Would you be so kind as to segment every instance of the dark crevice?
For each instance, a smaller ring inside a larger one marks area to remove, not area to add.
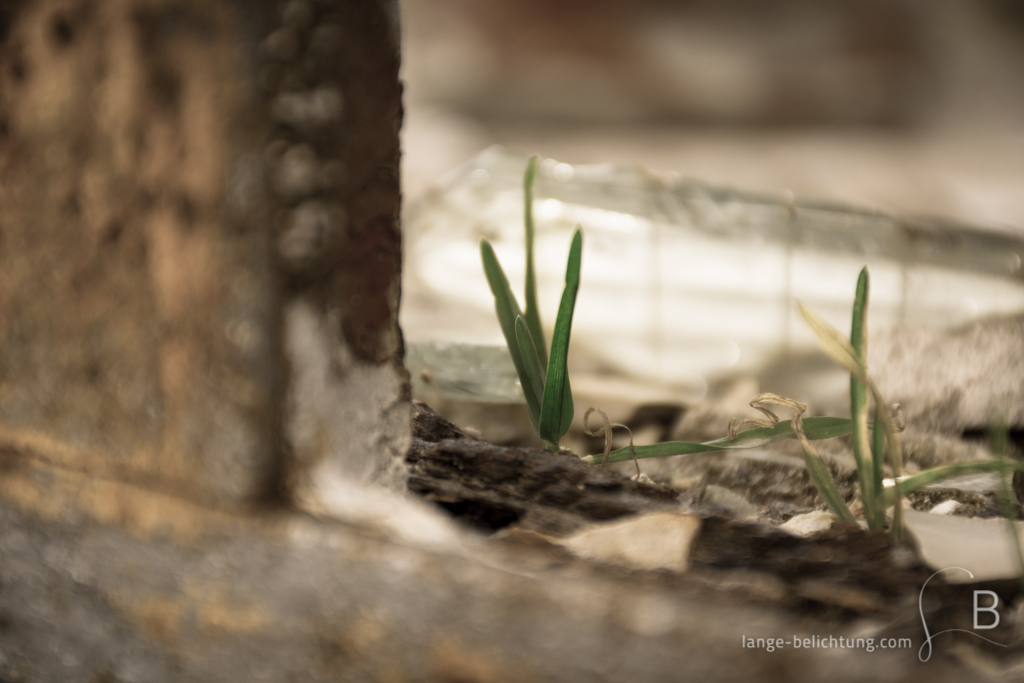
[[[21,7],[24,3],[20,0],[5,0],[0,3],[0,43],[3,43],[6,39],[14,22],[16,16]]]
[[[520,520],[520,512],[511,507],[484,501],[463,500],[452,502],[433,501],[463,522],[473,527],[489,532],[498,531]]]
[[[13,79],[17,82],[22,82],[26,79],[27,71],[26,65],[21,58],[16,56],[12,61],[10,68]]]
[[[72,42],[74,38],[74,30],[68,19],[61,15],[57,15],[52,21],[51,28],[53,39],[57,46],[63,48],[69,46]]]
[[[988,426],[982,427],[972,427],[963,430],[961,437],[964,441],[986,444],[990,441],[993,430],[993,428]],[[1008,431],[1008,440],[1010,447],[1010,453],[1011,457],[1018,456],[1024,452],[1024,427],[1011,427]]]

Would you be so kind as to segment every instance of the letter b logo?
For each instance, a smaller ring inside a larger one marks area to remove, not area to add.
[[[973,628],[977,630],[995,629],[1000,624],[1000,616],[997,610],[999,600],[997,595],[993,591],[987,590],[974,590]],[[978,618],[979,612],[991,612],[994,616],[994,621],[989,624],[979,624]],[[992,601],[990,605],[986,607],[979,606],[979,595],[983,594],[991,597]]]

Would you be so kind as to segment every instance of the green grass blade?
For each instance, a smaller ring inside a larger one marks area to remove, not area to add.
[[[884,439],[886,450],[889,456],[894,476],[897,480],[903,476],[902,451],[898,431],[886,403],[877,386],[865,371],[866,382],[874,398],[876,405],[880,407],[876,412],[876,430],[879,423],[884,431]],[[897,541],[903,541],[903,511],[900,493],[897,489],[893,513],[893,521],[889,531]],[[881,465],[879,465],[879,473],[881,470]]]
[[[815,486],[833,512],[841,519],[848,522],[856,522],[855,517],[849,509],[834,483],[831,475],[820,456],[809,444],[801,442],[803,458],[810,477]]]
[[[573,415],[573,401],[568,380],[567,361],[572,320],[580,278],[582,239],[582,230],[577,226],[570,248],[563,294],[557,315],[552,338],[551,353],[548,365],[542,405],[539,434],[546,442],[557,447],[558,440],[568,431]]]
[[[968,463],[960,463],[933,468],[906,478],[898,483],[899,494],[906,495],[912,493],[929,485],[935,484],[947,479],[969,474],[1010,471],[1024,471],[1024,461],[981,461]],[[897,486],[891,486],[885,488],[885,501],[887,507],[894,504]]]
[[[864,381],[851,373],[850,384],[851,417],[855,426],[851,435],[851,443],[857,467],[858,480],[864,505],[866,518],[871,529],[884,529],[884,510],[875,503],[874,479],[868,427],[868,390]],[[867,269],[863,268],[859,275],[853,309],[850,342],[860,364],[866,367],[867,330],[866,321],[868,302],[869,281]]]
[[[515,320],[523,314],[511,290],[506,276],[489,242],[484,238],[481,242],[481,256],[486,277],[495,300],[496,313],[512,359],[523,389],[531,419],[541,414],[541,405],[527,388],[530,382],[517,338]],[[539,428],[539,419],[536,424]]]
[[[990,449],[1004,467],[1001,470],[999,495],[997,496],[1002,515],[1007,519],[1008,530],[1012,540],[1019,568],[1021,572],[1019,579],[1024,586],[1024,554],[1016,523],[1018,502],[1012,488],[1011,478],[1005,465],[1009,462],[1007,458],[1008,444],[1008,431],[1004,424],[990,430],[989,438],[990,442]]]
[[[875,427],[872,433],[872,485],[874,498],[878,507],[878,501],[883,500],[884,490],[883,482],[884,474],[885,430],[878,427],[884,417],[880,414],[887,410],[886,406],[878,404],[875,411]],[[881,504],[883,511],[886,506]]]
[[[865,383],[873,395],[878,406],[886,405],[883,397],[864,367],[852,345],[830,324],[802,303],[799,303],[800,313],[817,337],[825,353],[858,379]],[[889,412],[885,409],[876,411],[885,431],[887,445],[890,449],[894,470],[899,470],[895,476],[902,476],[902,463],[901,452],[897,430]]]
[[[535,234],[533,214],[533,187],[539,158],[535,155],[529,159],[524,175],[524,210],[526,267],[525,274],[525,321],[537,349],[537,354],[543,368],[547,367],[547,351],[540,319],[537,301],[536,278],[534,260],[534,238]]]
[[[709,443],[701,443],[673,441],[646,446],[635,446],[634,448],[637,459],[683,455],[716,451],[729,451],[731,446],[720,446]],[[631,459],[630,449],[626,447],[612,451],[607,460],[608,464]],[[591,463],[600,462],[603,456],[590,455],[581,458],[585,461]],[[742,446],[733,446],[732,448],[742,448]]]
[[[741,433],[734,439],[730,440],[725,438],[702,443],[674,441],[645,446],[635,446],[636,457],[640,459],[644,458],[661,457],[737,449],[753,448],[777,441],[796,438],[791,426],[791,420],[780,422],[775,428],[761,428],[749,430]],[[805,434],[809,440],[827,439],[850,434],[852,427],[851,419],[828,417],[803,418],[803,427]],[[609,454],[608,463],[632,459],[628,447],[613,451]],[[593,463],[594,456],[588,456],[582,459]]]
[[[884,407],[876,413],[885,431],[885,438],[894,474],[897,479],[902,476],[902,454],[899,437],[891,415],[885,408],[886,404],[878,388],[868,374],[849,341],[826,321],[800,302],[799,307],[801,315],[814,332],[826,354],[867,385],[873,396],[877,405]],[[899,541],[902,537],[902,508],[897,499],[893,515],[892,534]],[[899,497],[898,489],[895,496]]]
[[[544,375],[535,344],[522,316],[517,316],[515,320],[515,328],[517,341],[523,362],[524,372],[521,376],[521,382],[524,393],[531,396],[533,400],[528,402],[528,406],[535,404],[541,407],[543,398]],[[539,431],[540,412],[535,414],[531,411],[530,415],[535,431]]]
[[[707,444],[729,448],[752,448],[776,441],[797,438],[791,427],[792,420],[781,421],[775,428],[758,428],[739,433],[736,438],[731,440],[724,438],[706,442]],[[818,440],[832,438],[849,434],[852,428],[852,421],[846,418],[828,417],[811,417],[802,419],[803,431],[809,440]]]

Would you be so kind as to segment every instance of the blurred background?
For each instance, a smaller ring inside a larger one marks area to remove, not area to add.
[[[599,260],[596,226],[582,219],[589,232],[571,362],[579,408],[597,404],[627,423],[650,407],[692,406],[706,397],[731,396],[729,410],[742,411],[754,392],[777,391],[811,403],[813,411],[844,411],[847,378],[823,358],[794,310],[793,297],[809,300],[841,329],[847,328],[854,281],[869,252],[885,258],[901,249],[886,236],[916,242],[905,217],[931,216],[1024,238],[1024,2],[1011,0],[459,0],[402,0],[405,108],[402,163],[406,241],[402,321],[416,393],[459,422],[498,442],[515,442],[530,431],[522,406],[446,405],[444,397],[428,390],[445,368],[467,363],[466,374],[451,377],[453,387],[500,365],[506,385],[515,381],[474,252],[481,234],[494,241],[505,228],[506,268],[522,262],[513,249],[522,241],[521,212],[514,201],[518,172],[498,172],[504,161],[478,154],[495,144],[522,160],[535,152],[553,164],[538,192],[559,193],[559,169],[581,181],[580,164],[637,164],[655,175],[775,196],[777,211],[789,196],[896,213],[900,219],[876,228],[840,213],[807,218],[807,236],[830,221],[865,239],[849,259],[814,252],[803,276],[788,246],[770,282],[785,282],[770,300],[782,312],[767,323],[725,307],[737,303],[764,313],[770,295],[753,274],[765,265],[777,219],[755,220],[767,233],[733,232],[719,258],[707,250],[707,264],[739,264],[734,283],[680,285],[675,302],[706,304],[699,315],[654,315],[647,349],[613,344],[623,316],[651,303],[651,295],[636,291],[637,303],[609,303],[630,284],[596,285]],[[977,247],[1012,257],[1009,271],[989,253],[984,286],[966,294],[973,276],[958,270],[966,254],[954,247],[942,269],[915,276],[905,265],[960,241],[947,235],[908,260],[875,263],[874,315],[881,315],[888,293],[892,310],[915,310],[948,328],[998,308],[1003,315],[1021,310],[1023,293],[1018,244]],[[542,316],[550,326],[560,290],[564,246],[541,253]],[[472,194],[479,180],[492,189],[501,175],[509,212],[503,219],[476,218],[495,202]],[[681,379],[695,350],[738,349]],[[445,233],[462,245],[447,251],[419,249],[420,232]],[[793,339],[802,335],[801,357],[766,378],[764,357],[793,360]],[[714,383],[759,364],[762,376],[732,388]],[[662,322],[675,319],[687,323],[664,338],[679,359],[659,351]],[[598,180],[641,189],[646,177],[610,174]],[[437,265],[432,291],[411,278],[425,264]],[[671,265],[651,285],[655,297],[668,296]],[[787,383],[795,366],[815,373],[814,383]],[[494,347],[433,347],[418,344],[447,339]],[[649,247],[664,250],[663,233],[650,229]],[[670,428],[649,439],[687,436]],[[569,243],[567,226],[549,245]],[[627,241],[605,250],[613,262]],[[912,325],[901,312],[885,323]],[[908,296],[908,282],[916,277],[917,299]],[[741,218],[754,205],[739,197]],[[653,270],[641,265],[632,283]],[[509,271],[515,290],[523,275]],[[460,213],[464,195],[472,207]],[[962,308],[970,315],[940,310]]]
[[[406,205],[420,197],[430,183],[493,143],[573,164],[622,161],[733,186],[834,198],[914,213],[939,214],[978,223],[1024,225],[1024,3],[1014,0],[492,0],[402,0],[405,106],[403,177]]]

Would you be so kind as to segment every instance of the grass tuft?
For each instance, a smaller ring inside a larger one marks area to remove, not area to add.
[[[574,407],[567,366],[569,344],[573,316],[580,280],[582,248],[582,230],[578,225],[572,240],[565,278],[565,286],[556,318],[551,344],[551,358],[548,358],[536,300],[536,276],[533,257],[534,229],[532,206],[532,190],[537,164],[537,156],[530,158],[524,177],[524,218],[526,242],[526,280],[525,284],[526,312],[522,311],[490,243],[485,239],[481,240],[481,258],[488,283],[495,300],[496,314],[524,393],[532,426],[550,450],[558,450],[559,439],[568,431],[574,415]]]
[[[593,464],[751,448],[786,439],[799,439],[808,474],[826,503],[843,521],[855,519],[811,441],[850,435],[866,522],[870,529],[885,529],[888,509],[893,509],[889,532],[899,540],[903,534],[902,497],[925,486],[968,473],[1000,472],[1003,483],[1000,501],[1011,524],[1017,514],[1007,478],[1011,471],[1024,470],[1024,462],[1008,461],[1005,455],[1005,429],[993,431],[993,448],[998,460],[946,465],[904,478],[899,432],[904,420],[897,404],[892,413],[867,369],[867,318],[870,284],[869,273],[865,267],[858,276],[849,340],[805,304],[799,303],[800,313],[817,338],[824,352],[850,374],[851,418],[821,417],[802,418],[807,405],[773,394],[760,394],[750,404],[766,417],[730,422],[729,437],[701,443],[673,441],[646,446],[633,446],[610,451],[612,427],[604,416],[605,425],[594,433],[584,424],[586,433],[606,436],[603,457],[587,456],[582,459]],[[480,256],[495,303],[496,313],[522,386],[533,427],[549,448],[556,451],[575,414],[567,364],[574,308],[580,283],[582,231],[578,225],[570,247],[563,292],[555,323],[548,357],[536,300],[536,277],[533,254],[535,230],[532,207],[537,157],[531,157],[524,174],[524,219],[526,243],[526,313],[521,310],[490,244],[482,239]],[[768,406],[788,407],[796,413],[791,420],[781,422]],[[885,462],[891,470],[894,484],[885,487]],[[754,424],[755,428],[737,432],[744,424]],[[1019,538],[1014,530],[1014,538],[1020,552]],[[874,421],[869,422],[874,400]],[[1024,582],[1024,553],[1022,557],[1022,578]]]

